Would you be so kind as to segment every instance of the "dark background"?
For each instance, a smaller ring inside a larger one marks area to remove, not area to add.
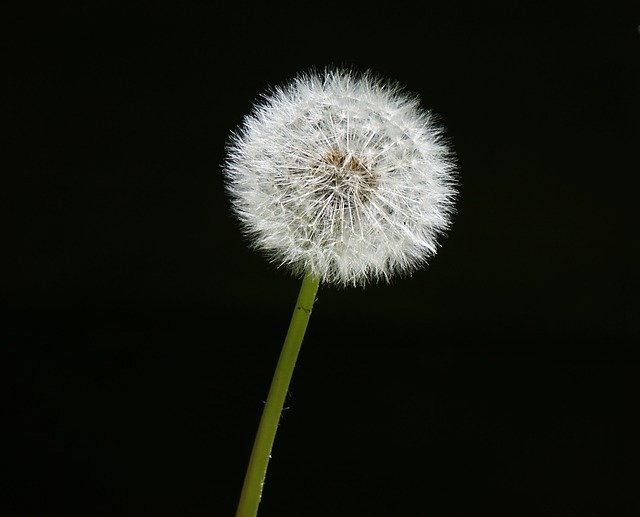
[[[2,277],[3,351],[10,370],[4,408],[7,515],[184,516],[233,515],[257,423],[299,284],[248,248],[230,211],[221,173],[225,142],[259,93],[312,66],[347,65],[398,80],[440,116],[458,157],[461,188],[454,224],[437,257],[412,277],[356,290],[322,286],[298,364],[268,474],[260,515],[478,516],[504,514],[523,516],[640,515],[640,427],[637,416],[640,385],[637,183],[640,106],[640,15],[615,4],[493,2],[440,2],[418,8],[397,3],[252,5],[233,2],[174,8],[142,4],[26,11],[4,19],[5,70],[3,204],[6,211]]]

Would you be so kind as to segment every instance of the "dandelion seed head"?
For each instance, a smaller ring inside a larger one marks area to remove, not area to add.
[[[455,169],[452,155],[431,113],[421,108],[418,98],[407,94],[397,85],[377,79],[369,73],[359,75],[347,70],[328,70],[322,73],[301,74],[288,84],[272,90],[257,103],[231,138],[224,167],[227,187],[236,214],[254,246],[264,251],[277,265],[290,267],[297,274],[312,273],[325,282],[343,285],[364,284],[369,280],[388,279],[397,274],[408,274],[425,263],[438,249],[438,238],[449,228],[456,192]]]

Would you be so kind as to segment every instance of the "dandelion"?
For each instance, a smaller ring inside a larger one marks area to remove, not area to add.
[[[272,446],[286,394],[319,284],[363,285],[372,280],[389,279],[397,274],[410,274],[437,252],[439,238],[449,227],[456,193],[455,170],[452,156],[431,113],[421,108],[419,100],[394,83],[380,80],[369,73],[358,75],[346,69],[300,75],[287,85],[272,90],[259,101],[238,130],[232,136],[224,169],[233,208],[252,244],[280,266],[288,267],[304,279],[262,416],[244,483],[237,516],[256,516]]]
[[[325,283],[346,284],[364,284],[370,279],[389,278],[396,273],[410,273],[437,251],[437,237],[448,228],[455,194],[451,155],[429,113],[421,109],[417,98],[406,95],[397,85],[377,80],[369,74],[358,76],[346,71],[332,71],[321,75],[311,74],[301,75],[288,85],[274,90],[257,105],[233,139],[226,164],[227,184],[237,214],[254,245],[279,264],[288,266],[298,274],[311,273]]]

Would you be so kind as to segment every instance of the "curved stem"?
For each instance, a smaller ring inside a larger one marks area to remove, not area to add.
[[[279,359],[276,367],[269,392],[259,425],[244,482],[236,515],[236,517],[256,517],[268,464],[282,410],[297,358],[304,336],[319,284],[319,279],[307,274],[303,280],[297,301]]]

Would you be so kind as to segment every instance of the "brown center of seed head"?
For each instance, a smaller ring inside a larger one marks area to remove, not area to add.
[[[367,169],[361,161],[356,158],[353,154],[348,154],[341,150],[333,148],[322,159],[323,162],[334,166],[339,169],[345,169],[357,172],[367,172]]]
[[[336,148],[331,148],[320,160],[320,168],[326,176],[327,187],[331,187],[330,190],[334,191],[338,191],[341,197],[351,197],[356,196],[363,202],[368,200],[372,192],[378,186],[378,179],[374,172],[362,161],[352,154]]]

